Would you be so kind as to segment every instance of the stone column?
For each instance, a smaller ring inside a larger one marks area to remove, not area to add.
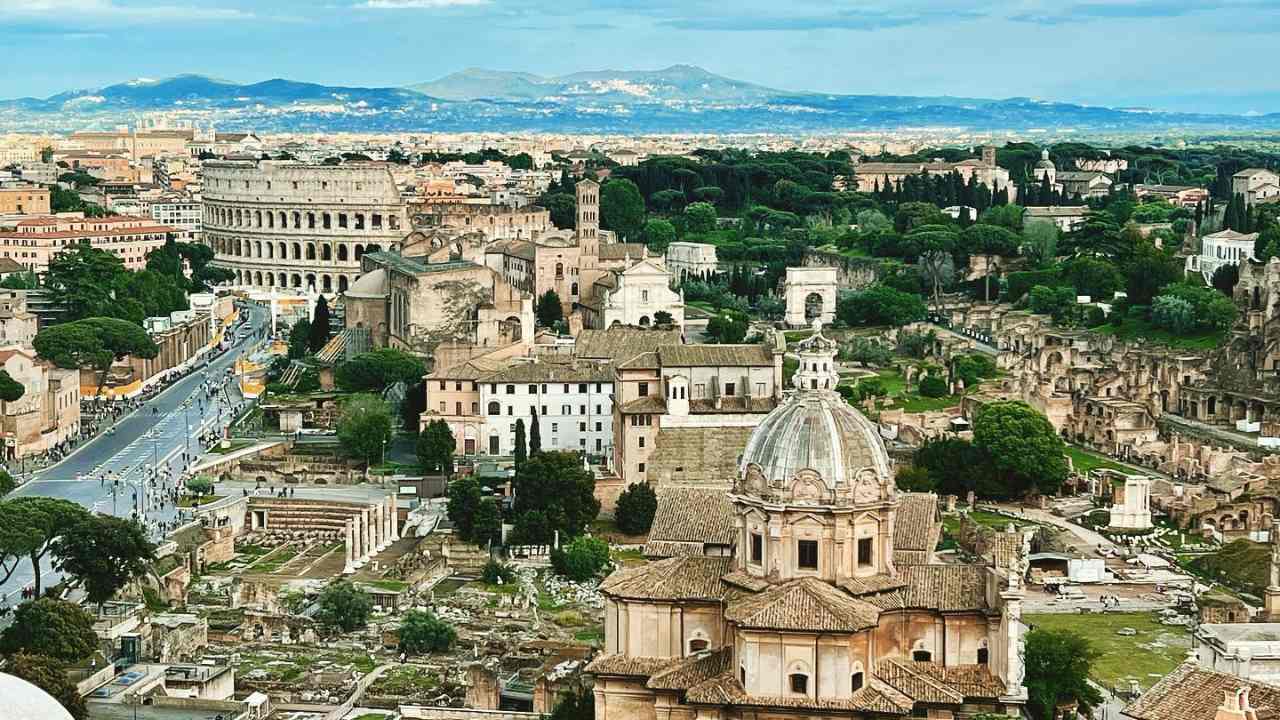
[[[390,495],[387,499],[387,503],[389,511],[389,521],[390,535],[392,542],[398,541],[400,538],[399,532],[398,509],[395,495]]]
[[[359,568],[363,566],[367,554],[364,547],[364,538],[362,520],[362,516],[357,512],[350,520],[352,528],[353,568]]]
[[[385,505],[382,503],[378,503],[373,506],[375,521],[375,530],[377,538],[377,550],[380,552],[386,549],[389,544],[389,539],[386,530],[386,522]]]
[[[365,507],[362,511],[365,535],[365,549],[367,558],[371,558],[375,551],[375,544],[373,528],[373,518],[369,507]]]
[[[349,517],[345,523],[345,564],[343,574],[347,575],[355,573],[354,559],[355,561],[354,548],[355,537],[354,530],[354,521]]]

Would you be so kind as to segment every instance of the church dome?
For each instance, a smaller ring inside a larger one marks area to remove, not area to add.
[[[52,697],[37,686],[15,676],[0,672],[0,697],[4,697],[4,703],[7,710],[5,717],[14,720],[71,720],[73,716]]]
[[[1055,169],[1055,164],[1049,159],[1049,150],[1043,150],[1042,153],[1041,160],[1036,163],[1035,167],[1038,169]]]
[[[848,489],[859,476],[871,471],[878,482],[892,479],[889,457],[876,425],[847,403],[836,392],[801,389],[782,403],[764,418],[748,440],[739,468],[744,476],[755,466],[766,481],[772,485],[789,487],[797,474],[806,469],[816,473],[829,490]]]
[[[795,390],[756,427],[746,445],[739,465],[741,486],[748,493],[786,501],[801,501],[826,504],[866,503],[892,499],[894,487],[890,460],[877,426],[834,391],[839,381],[835,360],[839,344],[823,336],[820,325],[815,325],[815,333],[795,346],[800,365],[793,379]]]

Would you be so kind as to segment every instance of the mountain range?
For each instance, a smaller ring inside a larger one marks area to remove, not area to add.
[[[1163,111],[1143,108],[1117,108],[1035,100],[1028,98],[985,99],[976,97],[851,95],[781,90],[724,77],[694,66],[678,65],[654,71],[587,71],[556,77],[472,68],[408,87],[342,87],[275,79],[246,85],[192,74],[157,80],[141,79],[96,89],[64,92],[45,98],[22,98],[0,101],[0,131],[102,128],[129,122],[141,113],[165,111],[230,129],[274,131],[510,131],[642,133],[669,132],[813,132],[920,127],[947,127],[988,130],[1164,131],[1174,129],[1280,130],[1280,113],[1247,116]]]

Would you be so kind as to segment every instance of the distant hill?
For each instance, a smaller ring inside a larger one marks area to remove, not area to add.
[[[1164,131],[1182,129],[1280,129],[1280,114],[1248,115],[1178,113],[1138,108],[1112,108],[1018,98],[998,99],[938,96],[843,95],[776,89],[724,77],[694,66],[677,65],[658,70],[599,70],[554,77],[472,68],[408,87],[342,87],[275,79],[246,85],[192,74],[156,80],[142,79],[95,89],[64,92],[48,97],[0,101],[0,130],[73,130],[122,124],[145,112],[165,111],[223,127],[269,131],[535,131],[636,133],[659,132],[816,132],[914,127],[951,127],[985,130],[1069,129],[1084,131]]]

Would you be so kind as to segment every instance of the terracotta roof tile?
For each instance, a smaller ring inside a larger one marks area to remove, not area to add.
[[[600,586],[601,592],[612,597],[643,600],[691,601],[717,602],[723,599],[728,589],[719,579],[730,570],[732,559],[696,556],[675,558],[646,563],[641,566],[614,571]]]
[[[647,683],[647,687],[655,689],[670,689],[685,690],[707,680],[720,675],[729,670],[732,656],[732,648],[726,647],[716,651],[706,651],[688,656],[653,674]]]
[[[907,584],[900,590],[867,597],[866,601],[884,610],[901,608],[926,609],[944,612],[983,609],[987,607],[985,592],[985,575],[987,567],[979,565],[916,565],[899,568],[899,578]]]
[[[674,542],[700,544],[733,545],[735,537],[733,509],[725,490],[714,488],[679,486],[665,486],[657,489],[657,507],[649,535],[649,542]],[[645,555],[651,555],[650,546],[646,545]]]
[[[635,657],[618,654],[604,654],[596,657],[583,671],[599,675],[615,675],[641,677],[646,677],[671,665],[674,659],[669,657]]]
[[[577,335],[575,345],[575,354],[578,358],[609,360],[620,360],[629,359],[643,352],[652,352],[665,345],[678,345],[682,342],[680,330],[674,329],[646,329],[630,327],[619,327],[606,329],[584,329]]]
[[[760,344],[732,345],[699,344],[695,345],[675,345],[659,348],[659,354],[664,367],[716,366],[772,366],[773,362],[771,348]]]
[[[918,702],[958,704],[970,699],[997,699],[1007,692],[1004,683],[990,672],[987,665],[968,665],[946,666],[931,662],[917,662],[887,657],[876,664],[876,676]]]
[[[738,461],[754,428],[739,426],[717,427],[695,427],[665,427],[659,429],[654,441],[654,450],[646,471],[648,481],[658,487],[666,484],[699,485],[729,489],[738,474]]]
[[[614,376],[613,367],[611,363],[582,361],[562,362],[543,360],[536,362],[526,362],[514,363],[489,375],[480,378],[482,382],[503,383],[518,383],[613,382]]]
[[[817,578],[803,578],[778,585],[753,596],[745,597],[729,603],[725,611],[725,619],[744,627],[786,631],[811,632],[853,632],[877,626],[880,612],[878,608],[851,596]]]
[[[1260,720],[1280,716],[1280,686],[1246,680],[1235,676],[1202,669],[1192,661],[1178,667],[1122,711],[1124,715],[1141,720],[1213,720],[1227,693],[1235,693],[1243,687],[1250,687],[1249,701]]]
[[[721,706],[730,705],[773,708],[793,708],[809,710],[838,711],[857,711],[884,714],[903,715],[911,711],[914,703],[911,699],[889,686],[873,678],[861,689],[846,699],[817,699],[801,696],[756,696],[747,694],[733,672],[728,672],[691,687],[686,694],[686,701],[692,704],[717,705]]]

